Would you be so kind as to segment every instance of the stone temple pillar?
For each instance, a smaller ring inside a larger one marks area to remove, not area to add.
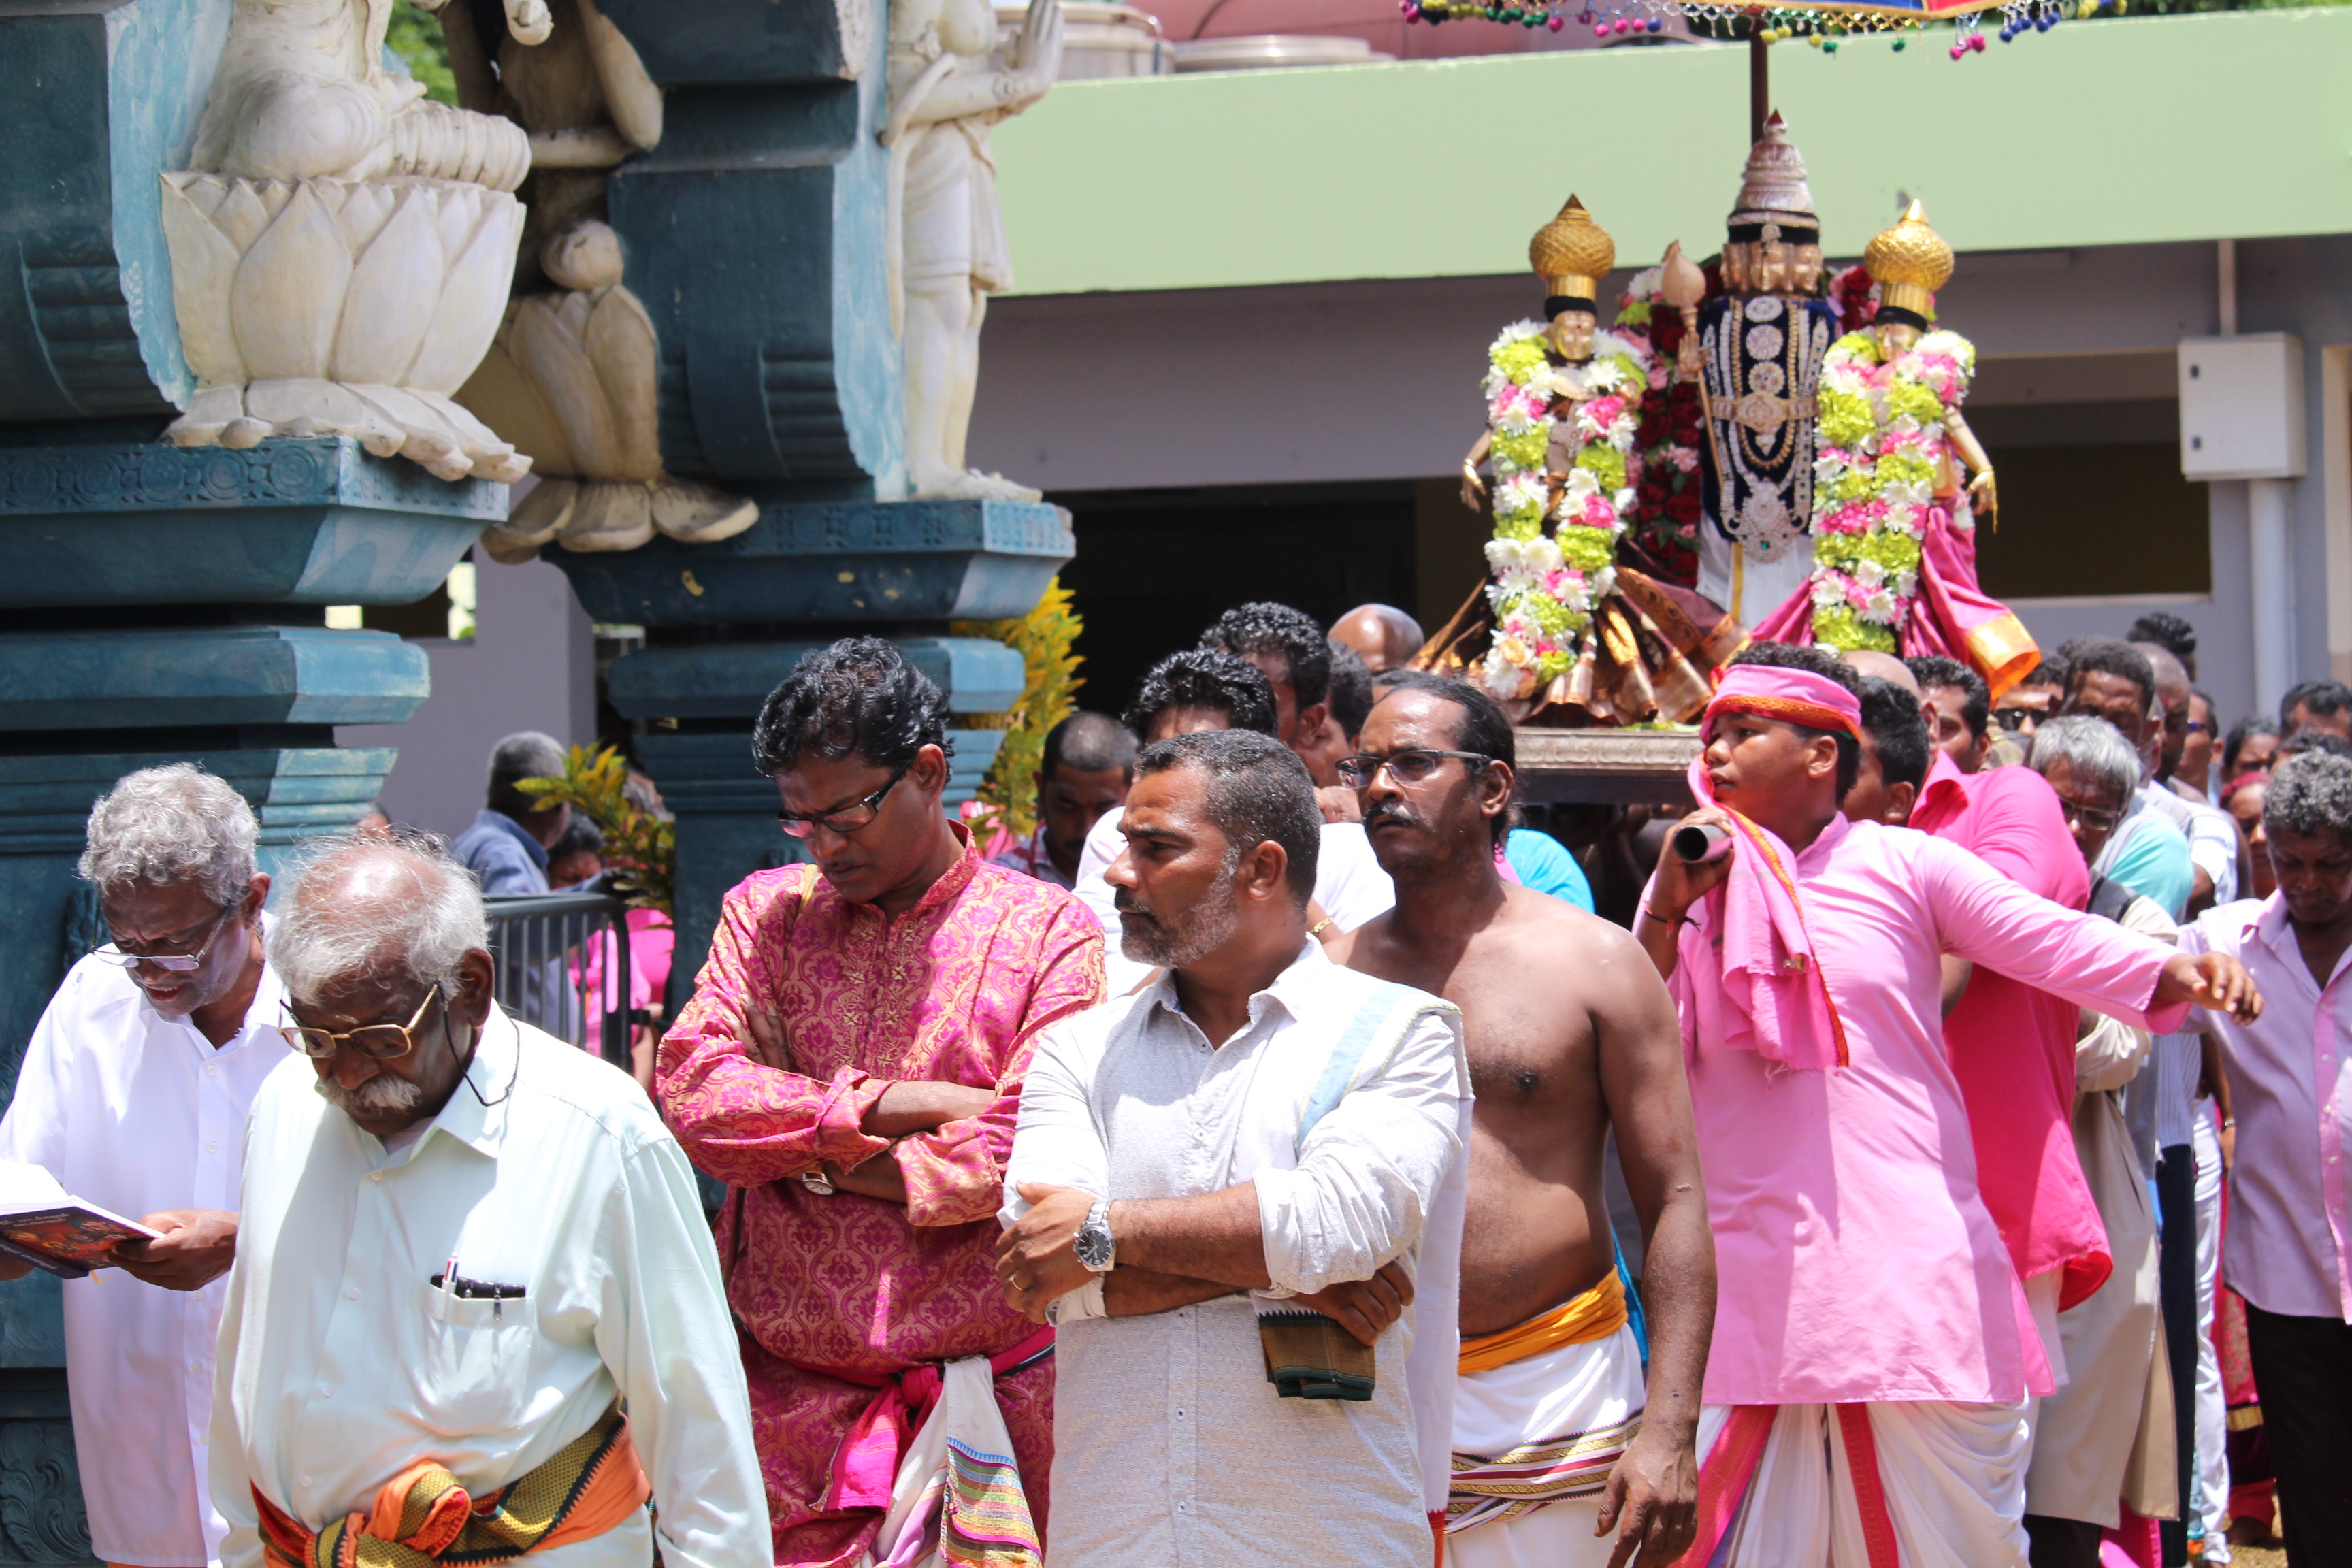
[[[162,173],[184,168],[230,25],[231,0],[0,1],[0,902],[10,937],[0,961],[0,1094],[11,1090],[29,1033],[66,967],[105,937],[94,901],[73,871],[91,803],[124,773],[163,762],[194,760],[241,790],[261,817],[264,868],[276,868],[303,837],[351,825],[377,793],[394,752],[337,748],[334,725],[404,721],[429,694],[424,655],[388,634],[326,629],[322,605],[410,603],[431,592],[507,503],[507,486],[474,478],[449,483],[405,459],[373,457],[352,438],[317,435],[184,451],[161,437],[196,391],[175,316],[172,260],[161,217]],[[0,1566],[86,1563],[90,1557],[68,1415],[57,1280],[40,1273],[0,1288]]]
[[[630,281],[660,339],[659,426],[664,468],[757,501],[759,521],[722,542],[687,544],[663,538],[627,552],[547,549],[595,620],[646,626],[648,646],[614,663],[609,695],[625,716],[656,721],[642,755],[678,818],[677,954],[669,999],[674,1008],[689,995],[725,891],[750,871],[799,858],[799,844],[775,828],[776,790],[751,767],[748,738],[761,702],[805,649],[860,631],[892,638],[941,686],[957,713],[1001,712],[1020,695],[1020,658],[997,642],[948,636],[948,621],[1024,616],[1075,548],[1066,512],[1040,501],[906,500],[900,348],[890,324],[885,274],[884,16],[873,0],[777,6],[769,0],[699,0],[688,14],[667,0],[599,0],[666,94],[661,141],[614,170],[607,198]],[[993,731],[957,731],[950,805],[971,797],[1003,737]]]

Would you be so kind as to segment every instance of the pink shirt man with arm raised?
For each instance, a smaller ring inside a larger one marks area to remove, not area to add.
[[[1852,777],[1859,710],[1853,674],[1819,650],[1759,646],[1731,666],[1706,717],[1707,749],[1692,771],[1695,792],[1711,804],[1685,822],[1728,832],[1730,855],[1696,866],[1666,855],[1637,919],[1638,935],[1677,994],[1719,1261],[1719,1304],[1706,1383],[1697,1559],[1728,1563],[1823,1559],[1972,1568],[2024,1562],[2025,1396],[2050,1377],[2011,1257],[1979,1194],[1966,1110],[1942,1043],[1939,956],[1946,952],[2139,1021],[2168,1023],[2194,994],[2242,1005],[2243,972],[2226,963],[2203,974],[2181,954],[2026,893],[1965,852],[1916,833],[1841,818],[1836,802]]]

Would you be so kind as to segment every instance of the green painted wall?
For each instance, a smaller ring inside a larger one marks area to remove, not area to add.
[[[1697,256],[1717,249],[1746,150],[1747,49],[1729,46],[1586,51],[1328,69],[1067,83],[993,135],[1019,292],[1038,294],[1498,274],[1521,267],[1528,237],[1574,190],[1618,240],[1621,266],[1646,265],[1677,237]],[[2352,232],[2352,9],[2224,13],[2066,24],[1954,63],[1939,30],[1895,53],[1885,40],[1849,41],[1832,57],[1793,40],[1772,49],[1774,96],[1808,162],[1830,253],[1851,258],[1895,215],[1897,191],[1923,197],[1934,224],[1961,252]]]

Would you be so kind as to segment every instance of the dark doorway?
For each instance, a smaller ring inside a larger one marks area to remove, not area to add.
[[[1116,714],[1140,676],[1165,654],[1193,646],[1203,627],[1232,605],[1260,598],[1289,604],[1328,625],[1353,606],[1371,600],[1412,607],[1416,601],[1414,487],[1403,482],[1058,493],[1048,498],[1072,510],[1077,554],[1061,574],[1085,626],[1076,649],[1083,658],[1081,707]]]

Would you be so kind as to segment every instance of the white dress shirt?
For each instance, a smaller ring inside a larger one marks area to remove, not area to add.
[[[393,1151],[318,1095],[312,1064],[291,1058],[262,1087],[247,1133],[245,1214],[223,1321],[213,1440],[213,1492],[230,1526],[223,1568],[258,1568],[262,1557],[248,1481],[310,1530],[371,1506],[378,1489],[417,1458],[437,1459],[478,1500],[538,1466],[594,1423],[621,1394],[656,1509],[592,1539],[530,1554],[546,1568],[647,1568],[656,1540],[671,1568],[768,1568],[773,1552],[739,1351],[693,1174],[649,1100],[625,1074],[501,1013],[488,1022],[464,1082],[418,1139]],[[521,1300],[462,1299],[429,1282],[453,1266],[467,1279],[524,1288]]]
[[[43,1166],[71,1194],[132,1220],[165,1208],[238,1209],[239,1154],[246,1115],[264,1079],[291,1055],[277,1030],[283,989],[267,966],[239,1033],[217,1049],[191,1022],[157,1014],[127,971],[86,956],[69,972],[34,1031],[0,1135],[0,1157]],[[94,1554],[104,1562],[143,1568],[187,1568],[217,1562],[226,1525],[211,1505],[206,1475],[215,1333],[227,1287],[225,1279],[194,1292],[169,1291],[110,1268],[63,1284],[63,1311],[73,1426]]]
[[[2352,952],[2340,959],[2324,987],[2315,979],[2302,954],[2282,893],[2265,901],[2246,900],[2208,911],[2180,932],[2184,952],[2229,953],[2245,965],[2264,1000],[2263,1016],[2251,1026],[2203,1009],[2192,1015],[2221,1041],[2239,1131],[2223,1254],[2223,1280],[2250,1303],[2272,1313],[2352,1321],[2352,1225],[2345,1161],[2352,1123]]]
[[[1057,1340],[1050,1568],[1220,1568],[1244,1563],[1417,1563],[1428,1561],[1430,1489],[1441,1510],[1458,1340],[1454,1313],[1460,1226],[1458,1152],[1466,1136],[1470,1093],[1455,1009],[1435,998],[1338,967],[1310,941],[1292,966],[1251,1000],[1247,1026],[1216,1048],[1180,1010],[1173,977],[1045,1030],[1026,1079],[1006,1184],[1008,1222],[1026,1211],[1018,1185],[1037,1181],[1123,1200],[1201,1195],[1255,1180],[1269,1275],[1278,1292],[1310,1293],[1402,1258],[1416,1268],[1420,1299],[1376,1345],[1376,1393],[1369,1403],[1282,1398],[1267,1380],[1252,1299],[1241,1294],[1146,1317],[1063,1319]],[[1383,1012],[1382,1041],[1349,1075],[1325,1085],[1337,1041],[1369,1007]],[[1301,1143],[1293,1135],[1307,1101],[1330,1105]],[[1429,1418],[1437,1478],[1426,1477],[1419,1417]]]

